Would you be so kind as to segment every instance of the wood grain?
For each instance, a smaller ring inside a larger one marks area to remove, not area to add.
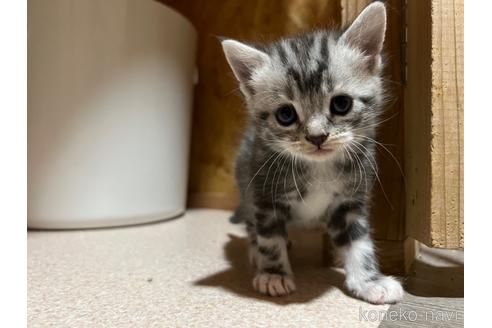
[[[463,247],[463,103],[463,0],[434,0],[432,11],[433,18],[432,33],[433,38],[432,47],[432,114],[432,129],[431,160],[433,180],[432,196],[431,203],[435,205],[431,222],[431,238],[432,246],[441,247]]]
[[[406,172],[409,181],[407,199],[407,231],[409,235],[430,246],[436,247],[455,248],[464,247],[463,178],[463,0],[435,0],[427,2],[413,1],[408,2],[408,35],[407,58],[408,83],[405,92],[406,151],[405,156]]]
[[[431,124],[431,31],[431,1],[411,1],[407,2],[406,13],[407,36],[406,55],[407,76],[404,92],[405,110],[404,114],[405,130],[405,174],[407,179],[406,222],[406,230],[409,235],[422,242],[429,244],[431,208],[431,173],[430,156],[431,150],[430,146]]]
[[[360,13],[369,3],[373,2],[370,0],[340,0],[341,6],[341,20],[343,25],[346,25],[353,21],[359,12]]]

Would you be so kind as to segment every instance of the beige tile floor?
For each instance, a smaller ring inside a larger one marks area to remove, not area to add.
[[[298,292],[285,298],[274,298],[259,296],[251,288],[252,273],[247,264],[245,234],[240,226],[230,224],[227,219],[231,212],[215,210],[189,210],[185,216],[165,222],[120,228],[72,231],[28,231],[28,326],[33,327],[284,327],[377,327],[381,320],[366,320],[361,313],[375,312],[384,314],[389,305],[376,306],[354,299],[343,291],[343,272],[321,266],[321,236],[315,232],[294,235],[291,257],[296,276]]]

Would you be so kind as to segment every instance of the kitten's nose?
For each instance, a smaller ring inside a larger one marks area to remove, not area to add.
[[[320,147],[328,137],[328,134],[321,134],[323,135],[310,136],[312,135],[307,135],[306,138],[309,142],[318,147]]]

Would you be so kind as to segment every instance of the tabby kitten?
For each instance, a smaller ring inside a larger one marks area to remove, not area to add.
[[[403,294],[401,284],[394,278],[380,274],[368,223],[368,206],[370,193],[376,171],[375,154],[375,130],[384,100],[381,53],[386,27],[386,12],[383,3],[375,2],[365,8],[346,31],[317,31],[297,37],[283,39],[270,45],[253,47],[233,40],[222,40],[223,50],[237,80],[249,111],[249,122],[241,144],[236,164],[236,176],[242,199],[232,219],[246,222],[250,245],[250,257],[257,271],[252,284],[258,292],[276,297],[294,292],[296,288],[287,252],[287,226],[298,225],[326,228],[343,262],[346,275],[346,286],[358,297],[370,302],[379,304],[399,301]]]

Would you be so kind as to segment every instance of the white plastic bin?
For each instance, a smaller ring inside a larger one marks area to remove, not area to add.
[[[195,65],[196,32],[190,23],[178,13],[153,0],[61,0],[39,1],[28,1],[28,227],[57,229],[113,226],[141,223],[173,217],[185,211],[188,166],[193,80]]]

